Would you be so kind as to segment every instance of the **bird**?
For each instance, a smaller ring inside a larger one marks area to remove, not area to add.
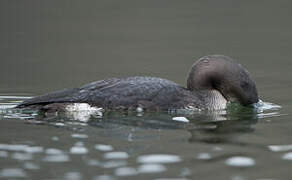
[[[71,105],[77,103],[86,103],[92,107],[98,107],[107,110],[135,110],[139,109],[153,111],[162,111],[172,109],[190,109],[214,111],[215,110],[225,109],[228,102],[235,102],[244,106],[248,106],[259,101],[258,94],[255,81],[251,77],[248,71],[240,64],[228,56],[222,55],[208,55],[200,58],[193,64],[188,74],[186,87],[166,79],[156,77],[138,76],[118,78],[108,78],[90,83],[78,88],[66,89],[49,93],[26,100],[15,107],[18,108],[27,108],[36,109],[44,111],[65,111]]]

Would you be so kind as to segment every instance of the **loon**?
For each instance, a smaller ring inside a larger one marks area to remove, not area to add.
[[[232,58],[222,55],[208,55],[201,58],[193,64],[187,78],[187,86],[184,87],[169,80],[155,77],[147,77],[139,76],[120,78],[110,78],[90,83],[79,88],[67,89],[53,92],[26,100],[18,105],[17,108],[32,108],[47,111],[51,110],[58,111],[64,110],[68,105],[76,103],[86,103],[94,107],[100,107],[104,109],[115,110],[129,110],[139,108],[145,110],[165,110],[172,109],[193,108],[201,110],[214,110],[225,109],[228,102],[237,102],[244,106],[259,102],[258,95],[255,82],[251,78],[248,71],[241,65],[235,62]]]

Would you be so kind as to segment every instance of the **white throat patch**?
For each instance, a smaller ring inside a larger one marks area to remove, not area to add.
[[[207,109],[214,110],[219,110],[226,109],[227,103],[227,101],[222,95],[219,91],[215,90],[210,90],[207,94],[208,96]]]

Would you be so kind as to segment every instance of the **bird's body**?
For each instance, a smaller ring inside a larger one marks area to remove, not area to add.
[[[193,93],[185,88],[171,81],[165,79],[153,77],[148,77],[134,76],[136,77],[118,78],[111,78],[90,83],[79,88],[67,89],[46,94],[26,101],[19,105],[19,107],[35,106],[44,107],[49,104],[64,103],[68,104],[73,103],[87,103],[92,106],[101,107],[107,109],[133,109],[139,107],[154,110],[165,110],[171,108],[181,108],[192,107],[202,109],[205,105],[205,101],[203,100],[203,96]]]
[[[106,109],[135,109],[139,107],[152,110],[161,110],[187,108],[189,107],[199,109],[225,109],[227,101],[234,100],[244,105],[246,105],[257,102],[258,98],[255,84],[251,79],[247,71],[240,65],[236,63],[228,57],[220,55],[214,55],[204,57],[194,64],[188,78],[188,84],[186,88],[166,79],[151,77],[143,77],[139,76],[122,78],[110,78],[90,83],[79,88],[69,89],[50,93],[27,100],[16,106],[19,108],[30,107],[44,110],[55,109],[64,109],[68,104],[77,103],[87,103],[92,106],[99,107]]]

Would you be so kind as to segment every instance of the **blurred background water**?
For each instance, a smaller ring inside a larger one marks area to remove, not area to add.
[[[30,1],[2,0],[0,4],[0,133],[0,178],[7,179],[145,179],[220,179],[240,180],[291,179],[292,154],[291,91],[292,44],[291,1],[276,1],[184,1],[160,0],[137,1],[131,0],[119,1],[109,0],[87,1]],[[54,90],[80,86],[89,82],[109,77],[119,77],[142,75],[163,77],[184,85],[188,71],[193,62],[200,57],[209,54],[222,54],[231,56],[248,69],[257,83],[260,98],[265,102],[272,102],[281,106],[265,103],[260,111],[233,107],[226,112],[202,113],[185,115],[164,113],[140,114],[111,112],[103,115],[89,115],[85,112],[78,114],[62,114],[46,117],[34,112],[25,113],[6,109],[27,98]]]

